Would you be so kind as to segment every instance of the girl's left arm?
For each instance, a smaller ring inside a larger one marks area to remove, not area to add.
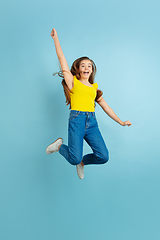
[[[127,126],[125,125],[131,126],[132,124],[129,120],[122,122],[114,112],[109,106],[103,98],[104,97],[100,97],[97,102],[107,114],[108,116],[112,118],[112,119],[118,123],[123,126]]]

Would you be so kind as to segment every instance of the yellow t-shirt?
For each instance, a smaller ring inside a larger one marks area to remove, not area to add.
[[[95,102],[94,102],[96,97],[98,85],[97,83],[92,84],[92,87],[88,86],[87,86],[82,83],[74,76],[74,86],[71,90],[70,92],[71,104],[71,110],[83,111],[94,112],[95,110]]]

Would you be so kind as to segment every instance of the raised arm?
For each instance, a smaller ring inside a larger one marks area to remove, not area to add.
[[[112,119],[118,123],[123,126],[127,126],[126,125],[130,126],[133,124],[128,120],[124,122],[122,122],[114,112],[109,106],[103,98],[104,97],[101,97],[98,99],[98,103],[107,114],[108,116],[112,118]]]
[[[53,28],[51,32],[51,34],[50,34],[54,41],[56,51],[57,55],[58,58],[60,63],[64,78],[69,89],[71,90],[73,86],[73,75],[72,75],[68,66],[68,64],[62,50],[58,37],[56,30]]]

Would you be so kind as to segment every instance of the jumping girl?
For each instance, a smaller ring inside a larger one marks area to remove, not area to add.
[[[57,55],[61,66],[61,71],[57,74],[63,78],[62,83],[64,90],[67,105],[70,104],[70,112],[68,128],[68,146],[63,143],[63,139],[59,138],[54,142],[47,147],[46,152],[48,154],[53,153],[58,151],[70,164],[75,165],[77,169],[77,173],[80,179],[84,179],[84,166],[91,164],[102,164],[106,163],[109,159],[109,153],[105,143],[100,132],[96,118],[95,113],[95,102],[97,102],[108,115],[108,116],[121,125],[124,126],[128,125],[129,126],[133,124],[129,120],[122,122],[108,105],[102,96],[103,92],[98,89],[98,84],[94,83],[94,79],[96,71],[96,67],[93,61],[87,57],[83,57],[78,59],[74,61],[70,70],[60,45],[56,30],[53,28],[51,32],[51,37],[53,38]],[[93,151],[94,152],[83,156],[83,138],[86,141]]]

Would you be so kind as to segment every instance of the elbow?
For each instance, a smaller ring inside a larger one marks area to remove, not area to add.
[[[104,100],[102,96],[100,96],[97,100],[96,98],[96,102],[99,104],[103,102]]]

